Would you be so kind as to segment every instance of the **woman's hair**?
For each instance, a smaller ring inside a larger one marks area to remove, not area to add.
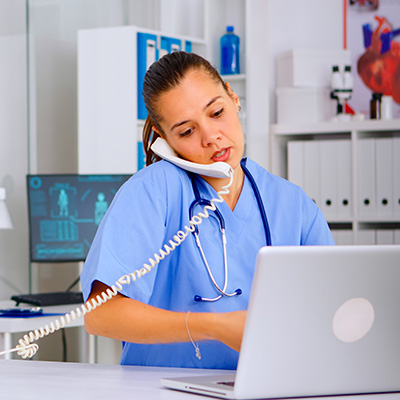
[[[163,134],[160,123],[162,119],[158,109],[158,100],[160,95],[178,86],[189,71],[198,70],[202,70],[208,74],[216,83],[221,83],[225,89],[224,82],[216,69],[204,58],[194,53],[187,53],[182,51],[178,51],[165,55],[156,62],[151,65],[145,75],[142,95],[148,114],[143,130],[143,145],[146,156],[146,165],[149,165],[161,159],[153,153],[150,147],[160,135],[151,129],[155,126]]]

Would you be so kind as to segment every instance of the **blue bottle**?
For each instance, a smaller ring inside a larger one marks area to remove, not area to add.
[[[221,75],[232,74],[240,74],[239,57],[239,51],[240,39],[234,32],[234,26],[227,26],[226,34],[222,36],[220,40],[221,54]]]

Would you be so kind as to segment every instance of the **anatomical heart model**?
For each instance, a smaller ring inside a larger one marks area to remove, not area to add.
[[[373,92],[382,94],[392,96],[395,101],[400,104],[400,42],[395,40],[396,36],[400,35],[400,29],[394,30],[389,22],[383,17],[374,16],[378,24],[374,32],[370,24],[363,25],[363,29],[365,53],[358,59],[357,66],[358,74],[366,86]]]

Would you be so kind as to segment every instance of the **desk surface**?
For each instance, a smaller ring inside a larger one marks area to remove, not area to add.
[[[50,323],[61,317],[61,316],[44,316],[28,318],[10,318],[0,317],[0,333],[5,332],[12,333],[29,331],[40,328],[42,326]],[[71,305],[49,306],[43,308],[44,313],[57,313],[66,314],[75,309],[80,305],[76,304],[77,305]],[[4,309],[7,308],[16,308],[14,301],[0,301],[0,308]],[[67,327],[75,327],[84,325],[83,317],[80,317],[68,324]]]
[[[103,399],[128,400],[132,399],[149,400],[201,400],[209,397],[174,391],[161,387],[160,378],[196,375],[212,375],[221,374],[221,370],[214,370],[163,368],[72,363],[61,363],[37,361],[15,360],[0,360],[0,399],[17,400],[28,398],[34,400],[54,397],[58,400]],[[389,394],[387,395],[375,395],[336,397],[334,399],[355,400],[400,400],[400,394]]]

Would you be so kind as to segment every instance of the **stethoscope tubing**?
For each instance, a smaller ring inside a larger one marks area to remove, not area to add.
[[[240,163],[241,167],[249,181],[251,185],[256,198],[259,209],[264,227],[265,234],[266,238],[266,246],[272,246],[271,234],[267,216],[263,202],[262,198],[257,185],[253,177],[248,169],[246,165],[247,158],[243,158]]]
[[[205,298],[198,295],[193,296],[196,302],[202,301],[213,302],[225,297],[231,297],[242,294],[242,290],[239,288],[232,293],[226,293],[228,282],[228,272],[226,248],[225,222],[221,212],[216,208],[214,211],[219,222],[223,245],[224,267],[224,284],[222,289],[220,288],[213,275],[208,263],[202,247],[199,236],[199,229],[197,224],[193,233],[195,240],[200,252],[211,282],[219,294],[219,295],[214,298]],[[271,235],[267,215],[264,206],[258,187],[252,175],[246,166],[247,159],[243,158],[240,164],[245,176],[248,178],[254,192],[261,216],[263,222],[267,246],[272,246]],[[195,178],[193,174],[189,172],[195,196],[195,200],[190,204],[189,211],[190,220],[193,216],[195,207],[199,205],[204,207],[206,205],[211,205],[210,200],[202,199],[200,197],[199,191],[195,182]]]

